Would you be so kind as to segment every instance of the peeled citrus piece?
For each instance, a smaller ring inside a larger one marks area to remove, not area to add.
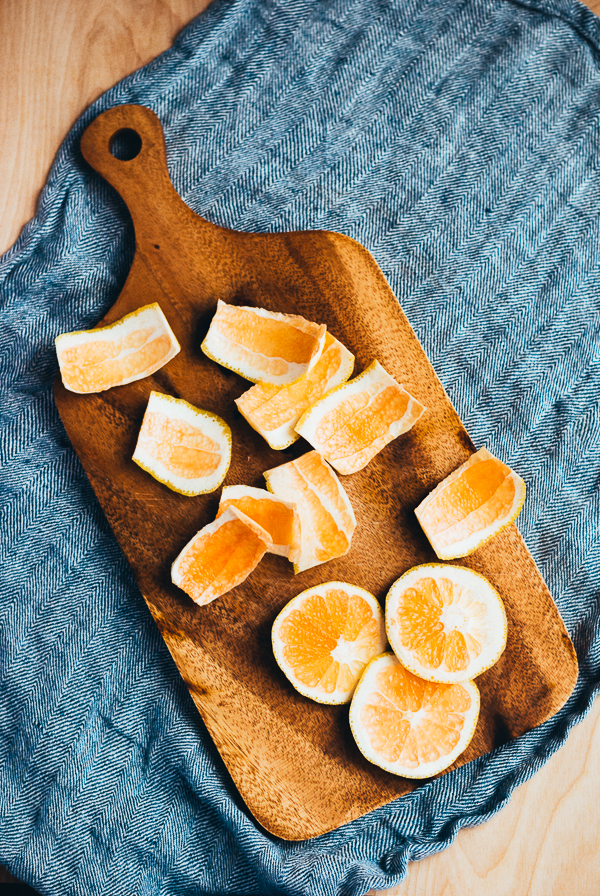
[[[277,497],[266,490],[243,485],[223,487],[217,518],[232,505],[266,530],[272,538],[273,544],[269,551],[296,562],[300,540],[300,523],[294,504]]]
[[[219,300],[216,312],[211,322],[209,330],[201,346],[203,352],[211,359],[255,383],[268,383],[278,385],[290,384],[302,377],[316,364],[323,350],[326,331],[325,325],[313,323],[300,316],[273,312],[258,308],[230,305]]]
[[[372,660],[365,670],[354,693],[350,709],[350,726],[359,749],[369,761],[391,773],[408,778],[426,778],[437,774],[450,766],[467,747],[475,731],[480,705],[479,691],[472,681],[450,684],[433,683],[422,680],[403,667],[393,654],[386,653]]]
[[[302,417],[296,427],[296,431],[324,456],[340,474],[352,474],[364,468],[374,456],[396,437],[409,430],[426,410],[375,360],[363,373],[333,390],[311,407]]]
[[[463,557],[474,551],[512,522],[518,515],[524,503],[526,489],[523,480],[506,465],[483,447],[438,485],[421,503],[415,510],[415,515],[438,557],[445,560]]]
[[[291,462],[272,469],[264,473],[268,489],[280,498],[295,504],[300,520],[300,544],[292,547],[298,559],[294,563],[294,572],[298,573],[347,553],[356,524],[354,513],[347,495],[334,472],[317,451],[312,451]]]
[[[70,391],[83,394],[100,392],[116,386],[126,384],[148,376],[162,367],[180,351],[180,347],[158,303],[152,303],[138,309],[112,324],[105,327],[62,334],[55,341],[61,375],[64,386]]]
[[[159,481],[178,493],[191,496],[212,492],[222,483],[230,464],[232,441],[231,430],[221,418],[214,414],[197,408],[186,401],[152,391],[146,409],[134,454],[132,458],[139,466]]]
[[[382,651],[386,644],[385,628],[381,608],[373,595],[359,587],[336,581],[319,585],[304,591],[288,603],[276,618],[272,631],[272,643],[276,661],[293,686],[302,694],[320,703],[341,704],[350,701],[358,680],[368,662]]]
[[[172,581],[199,605],[207,604],[243,582],[259,563],[266,551],[273,547],[269,533],[234,507],[229,507],[218,519],[201,529],[182,550],[172,565]]]
[[[306,410],[333,388],[345,382],[351,375],[354,364],[354,356],[337,340],[327,332],[323,351],[319,359],[312,369],[296,383],[285,386],[278,386],[266,384],[256,384],[235,401],[241,413],[252,427],[263,436],[270,446],[277,450],[282,450],[294,443],[299,437],[294,428]]]
[[[504,651],[507,635],[507,621],[503,603],[496,589],[480,574],[464,567],[439,564],[424,564],[411,569],[393,584],[386,598],[386,628],[391,647],[402,664],[417,676],[435,682],[452,683],[474,678],[493,665]]]

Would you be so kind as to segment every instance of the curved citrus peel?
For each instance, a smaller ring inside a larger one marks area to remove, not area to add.
[[[332,581],[305,590],[286,605],[275,620],[272,631],[272,641],[275,660],[297,691],[319,703],[340,704],[349,702],[358,680],[367,663],[385,648],[386,638],[382,610],[373,595],[361,588],[345,583]]]
[[[363,673],[354,693],[350,708],[350,726],[357,745],[367,760],[391,773],[408,778],[425,778],[435,775],[449,767],[468,746],[476,727],[480,703],[479,692],[473,681],[451,684],[438,684],[422,680],[403,667],[393,654],[386,653],[372,660]]]
[[[180,347],[158,303],[153,303],[142,307],[106,327],[70,332],[58,336],[55,341],[62,381],[67,390],[81,394],[96,393],[135,381],[150,375],[162,367],[180,351]]]
[[[132,459],[143,469],[164,485],[181,494],[192,496],[211,492],[218,488],[227,473],[231,459],[232,439],[230,427],[219,417],[207,411],[201,410],[184,400],[152,391],[148,403]]]
[[[309,321],[300,316],[273,312],[258,308],[230,305],[219,300],[215,314],[201,348],[208,357],[252,382],[284,385],[292,383],[304,376],[318,361],[324,346],[326,327]]]
[[[339,473],[346,475],[354,473],[364,468],[387,444],[412,427],[424,412],[424,406],[409,394],[378,362],[374,361],[366,370],[352,380],[339,386],[317,402],[305,412],[296,426],[296,431],[318,450]]]
[[[505,649],[507,634],[507,620],[503,603],[497,591],[481,574],[463,567],[432,563],[414,567],[394,582],[387,596],[385,613],[387,635],[392,649],[404,667],[419,677],[433,682],[452,683],[474,678],[493,665]]]
[[[482,448],[437,486],[421,503],[415,510],[415,514],[438,558],[448,560],[466,556],[474,551],[515,520],[522,508],[525,498],[526,489],[524,481],[506,465],[496,458],[486,448]]]
[[[182,550],[172,565],[172,581],[198,604],[205,605],[239,585],[255,569],[267,550],[271,549],[272,541],[269,533],[234,507],[230,507],[216,520],[199,531]]]
[[[288,558],[294,563],[298,558],[298,550],[300,542],[300,522],[294,504],[277,497],[266,490],[243,485],[225,486],[222,491],[217,517],[218,518],[232,505],[258,524],[268,532],[272,539],[273,544],[269,551]]]

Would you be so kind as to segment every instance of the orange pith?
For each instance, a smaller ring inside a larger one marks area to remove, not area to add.
[[[438,669],[443,663],[449,671],[458,672],[467,668],[470,660],[480,655],[486,636],[485,628],[486,606],[475,600],[472,594],[449,579],[422,578],[399,595],[397,613],[398,635],[403,646],[412,651],[422,665],[429,669]],[[462,622],[462,628],[468,627],[470,632],[463,632],[444,624],[444,609],[450,607],[456,621]]]
[[[315,551],[315,559],[323,563],[333,557],[345,554],[350,547],[350,539],[346,533],[352,525],[352,521],[340,496],[330,472],[317,452],[309,452],[291,463],[289,472],[290,483],[303,499],[309,510],[313,528],[319,539],[320,544]],[[322,499],[323,497],[341,513],[344,528],[340,528],[324,505]]]
[[[332,588],[321,594],[312,594],[300,603],[299,607],[290,612],[279,628],[279,636],[284,645],[283,655],[298,680],[310,688],[317,688],[329,695],[337,689],[347,690],[352,687],[361,671],[372,656],[379,639],[379,629],[370,606],[360,595],[346,592],[340,589]],[[343,654],[346,644],[352,649],[352,659],[346,662],[335,656],[337,648]]]
[[[385,667],[376,676],[376,689],[360,712],[361,722],[369,737],[372,749],[389,762],[398,762],[409,769],[415,769],[424,763],[433,762],[451,753],[458,743],[465,723],[464,715],[472,707],[471,698],[466,689],[459,684],[446,685],[423,681],[399,665]],[[415,719],[414,713],[420,713]]]
[[[65,349],[62,353],[61,374],[65,380],[77,386],[79,392],[95,392],[108,388],[116,382],[130,378],[145,370],[155,366],[162,358],[167,356],[171,348],[171,341],[165,332],[153,339],[154,328],[146,327],[123,337],[108,341],[104,340],[97,340]]]
[[[220,446],[197,429],[181,419],[170,419],[167,415],[160,412],[146,413],[138,442],[138,446],[176,475],[189,479],[210,475],[218,468],[222,457]]]
[[[242,308],[234,306],[225,306],[215,321],[215,326],[218,332],[229,340],[254,352],[268,356],[276,355],[294,363],[303,363],[309,360],[318,346],[318,339],[311,333],[304,332],[293,325],[284,321],[260,317]]]
[[[374,441],[388,432],[390,424],[404,415],[408,406],[409,396],[407,392],[400,392],[392,387],[388,387],[374,397],[367,391],[352,395],[323,417],[316,431],[317,436],[326,456],[331,459],[349,457],[369,448]]]
[[[234,506],[257,523],[270,534],[274,544],[279,545],[290,545],[294,534],[294,511],[283,504],[269,499],[262,500],[249,496],[230,499],[225,498],[220,502],[217,518],[230,506]]]

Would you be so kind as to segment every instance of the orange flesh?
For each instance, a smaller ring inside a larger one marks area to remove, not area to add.
[[[267,547],[265,539],[241,520],[237,519],[225,523],[213,533],[200,536],[192,545],[180,561],[179,568],[182,578],[180,587],[197,603],[203,603],[225,593],[245,579],[263,557]]]
[[[266,318],[241,308],[233,306],[220,307],[212,323],[217,332],[233,343],[268,358],[281,358],[290,363],[309,363],[319,346],[317,333],[321,329],[315,324],[305,326],[306,332],[285,321]]]
[[[403,390],[388,386],[374,397],[366,390],[350,396],[323,417],[316,431],[316,437],[329,459],[339,459],[352,455],[372,445],[376,439],[386,436],[391,425],[403,417],[408,407],[409,395]]]
[[[400,640],[404,647],[412,652],[425,668],[436,669],[443,665],[448,671],[455,672],[466,669],[471,659],[477,657],[481,652],[486,635],[482,626],[485,622],[486,610],[485,605],[474,600],[471,593],[447,579],[423,578],[404,591],[398,599],[397,621]],[[469,631],[462,632],[456,629],[447,630],[441,618],[444,608],[454,606],[465,619],[465,626]]]
[[[377,692],[373,693],[361,712],[361,721],[367,732],[373,749],[389,762],[398,762],[407,767],[413,769],[426,762],[431,762],[449,754],[457,746],[464,724],[464,717],[471,707],[471,697],[460,684],[447,685],[430,683],[418,678],[399,665],[385,668],[376,675]],[[413,722],[411,715],[422,710],[422,715]]]
[[[312,523],[312,528],[319,538],[320,546],[315,549],[315,557],[320,563],[347,553],[351,540],[345,532],[353,532],[353,523],[346,509],[330,470],[317,452],[308,452],[289,465],[289,473],[290,483],[306,503]],[[340,529],[322,502],[320,496],[322,496],[340,512],[345,525],[344,530]]]
[[[291,544],[294,532],[294,514],[292,509],[279,502],[266,499],[260,500],[250,496],[222,500],[219,508],[217,518],[229,507],[233,506],[257,523],[270,534],[274,545],[283,546]]]
[[[494,457],[474,464],[466,469],[460,476],[438,493],[423,509],[421,513],[422,524],[428,533],[436,537],[442,545],[450,544],[467,538],[475,532],[483,530],[498,520],[509,515],[515,499],[516,489],[510,468]]]
[[[218,444],[202,433],[199,429],[180,419],[170,419],[164,412],[146,413],[138,442],[138,446],[176,475],[188,479],[194,479],[210,475],[218,468],[222,458],[221,450]]]
[[[168,356],[172,343],[167,334],[163,334],[153,339],[152,335],[156,331],[151,328],[144,328],[131,333],[127,336],[108,341],[104,340],[96,340],[66,349],[62,354],[61,374],[66,382],[77,386],[78,390],[88,392],[101,391],[153,367],[164,357]],[[123,352],[129,352],[123,357],[119,357]]]
[[[330,589],[322,595],[314,594],[306,598],[297,609],[293,610],[282,623],[279,629],[279,635],[284,645],[283,654],[285,661],[293,668],[296,678],[309,687],[318,688],[326,693],[333,693],[337,688],[346,691],[352,687],[361,671],[372,656],[378,642],[378,625],[368,604],[361,596],[347,593],[339,589]],[[335,660],[332,655],[340,639],[354,646],[353,659],[349,664]]]

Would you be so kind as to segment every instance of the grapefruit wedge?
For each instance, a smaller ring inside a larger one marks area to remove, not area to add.
[[[154,303],[142,307],[112,324],[105,327],[62,334],[55,341],[61,375],[64,386],[70,391],[83,394],[99,392],[147,377],[162,367],[180,351],[180,347],[158,303]]]
[[[217,519],[230,507],[235,507],[266,530],[271,537],[273,544],[268,550],[273,553],[289,558],[294,563],[298,558],[300,539],[300,522],[294,504],[277,497],[266,490],[243,485],[236,485],[223,487]]]
[[[269,533],[234,507],[230,507],[216,520],[199,531],[182,550],[172,565],[172,581],[199,605],[205,605],[239,585],[256,567],[264,555],[273,546]]]
[[[287,604],[275,620],[272,631],[272,643],[276,661],[293,686],[302,694],[320,703],[340,704],[349,702],[362,672],[369,661],[382,652],[386,644],[385,628],[381,608],[373,595],[359,587],[335,581],[313,587],[301,593]]]
[[[425,411],[424,406],[409,394],[378,362],[374,361],[363,373],[333,390],[313,405],[301,418],[296,427],[296,432],[305,438],[340,473],[345,475],[354,473],[364,468],[374,456],[391,441],[411,428]]]
[[[357,745],[367,760],[391,773],[408,778],[426,778],[437,774],[450,766],[467,747],[474,733],[479,713],[480,700],[477,686],[471,680],[455,684],[438,684],[422,680],[403,667],[393,654],[386,653],[372,660],[365,670],[354,692],[350,709],[350,726]]]
[[[271,492],[284,500],[295,504],[300,520],[300,544],[294,546],[297,557],[293,569],[297,573],[346,554],[349,550],[356,523],[355,515],[347,495],[334,472],[317,451],[312,451],[291,462],[272,469],[264,473],[268,488]]]
[[[392,585],[386,600],[386,628],[390,645],[403,666],[421,678],[435,682],[452,683],[474,678],[493,665],[505,649],[507,636],[507,621],[504,606],[498,592],[482,575],[467,568],[442,564],[424,564],[409,570]]]
[[[232,443],[231,430],[221,418],[214,414],[197,408],[186,401],[152,391],[149,400],[133,457],[134,462],[156,479],[178,493],[191,496],[212,492],[222,483],[230,464]]]
[[[304,376],[318,361],[324,346],[326,327],[309,321],[300,316],[280,313],[258,308],[230,305],[219,300],[215,314],[201,348],[208,357],[252,382],[285,385],[292,383]]]
[[[415,515],[439,559],[445,560],[463,557],[473,552],[515,520],[521,510],[525,499],[526,486],[523,480],[506,465],[496,458],[483,447],[439,484],[421,503],[415,510]]]

